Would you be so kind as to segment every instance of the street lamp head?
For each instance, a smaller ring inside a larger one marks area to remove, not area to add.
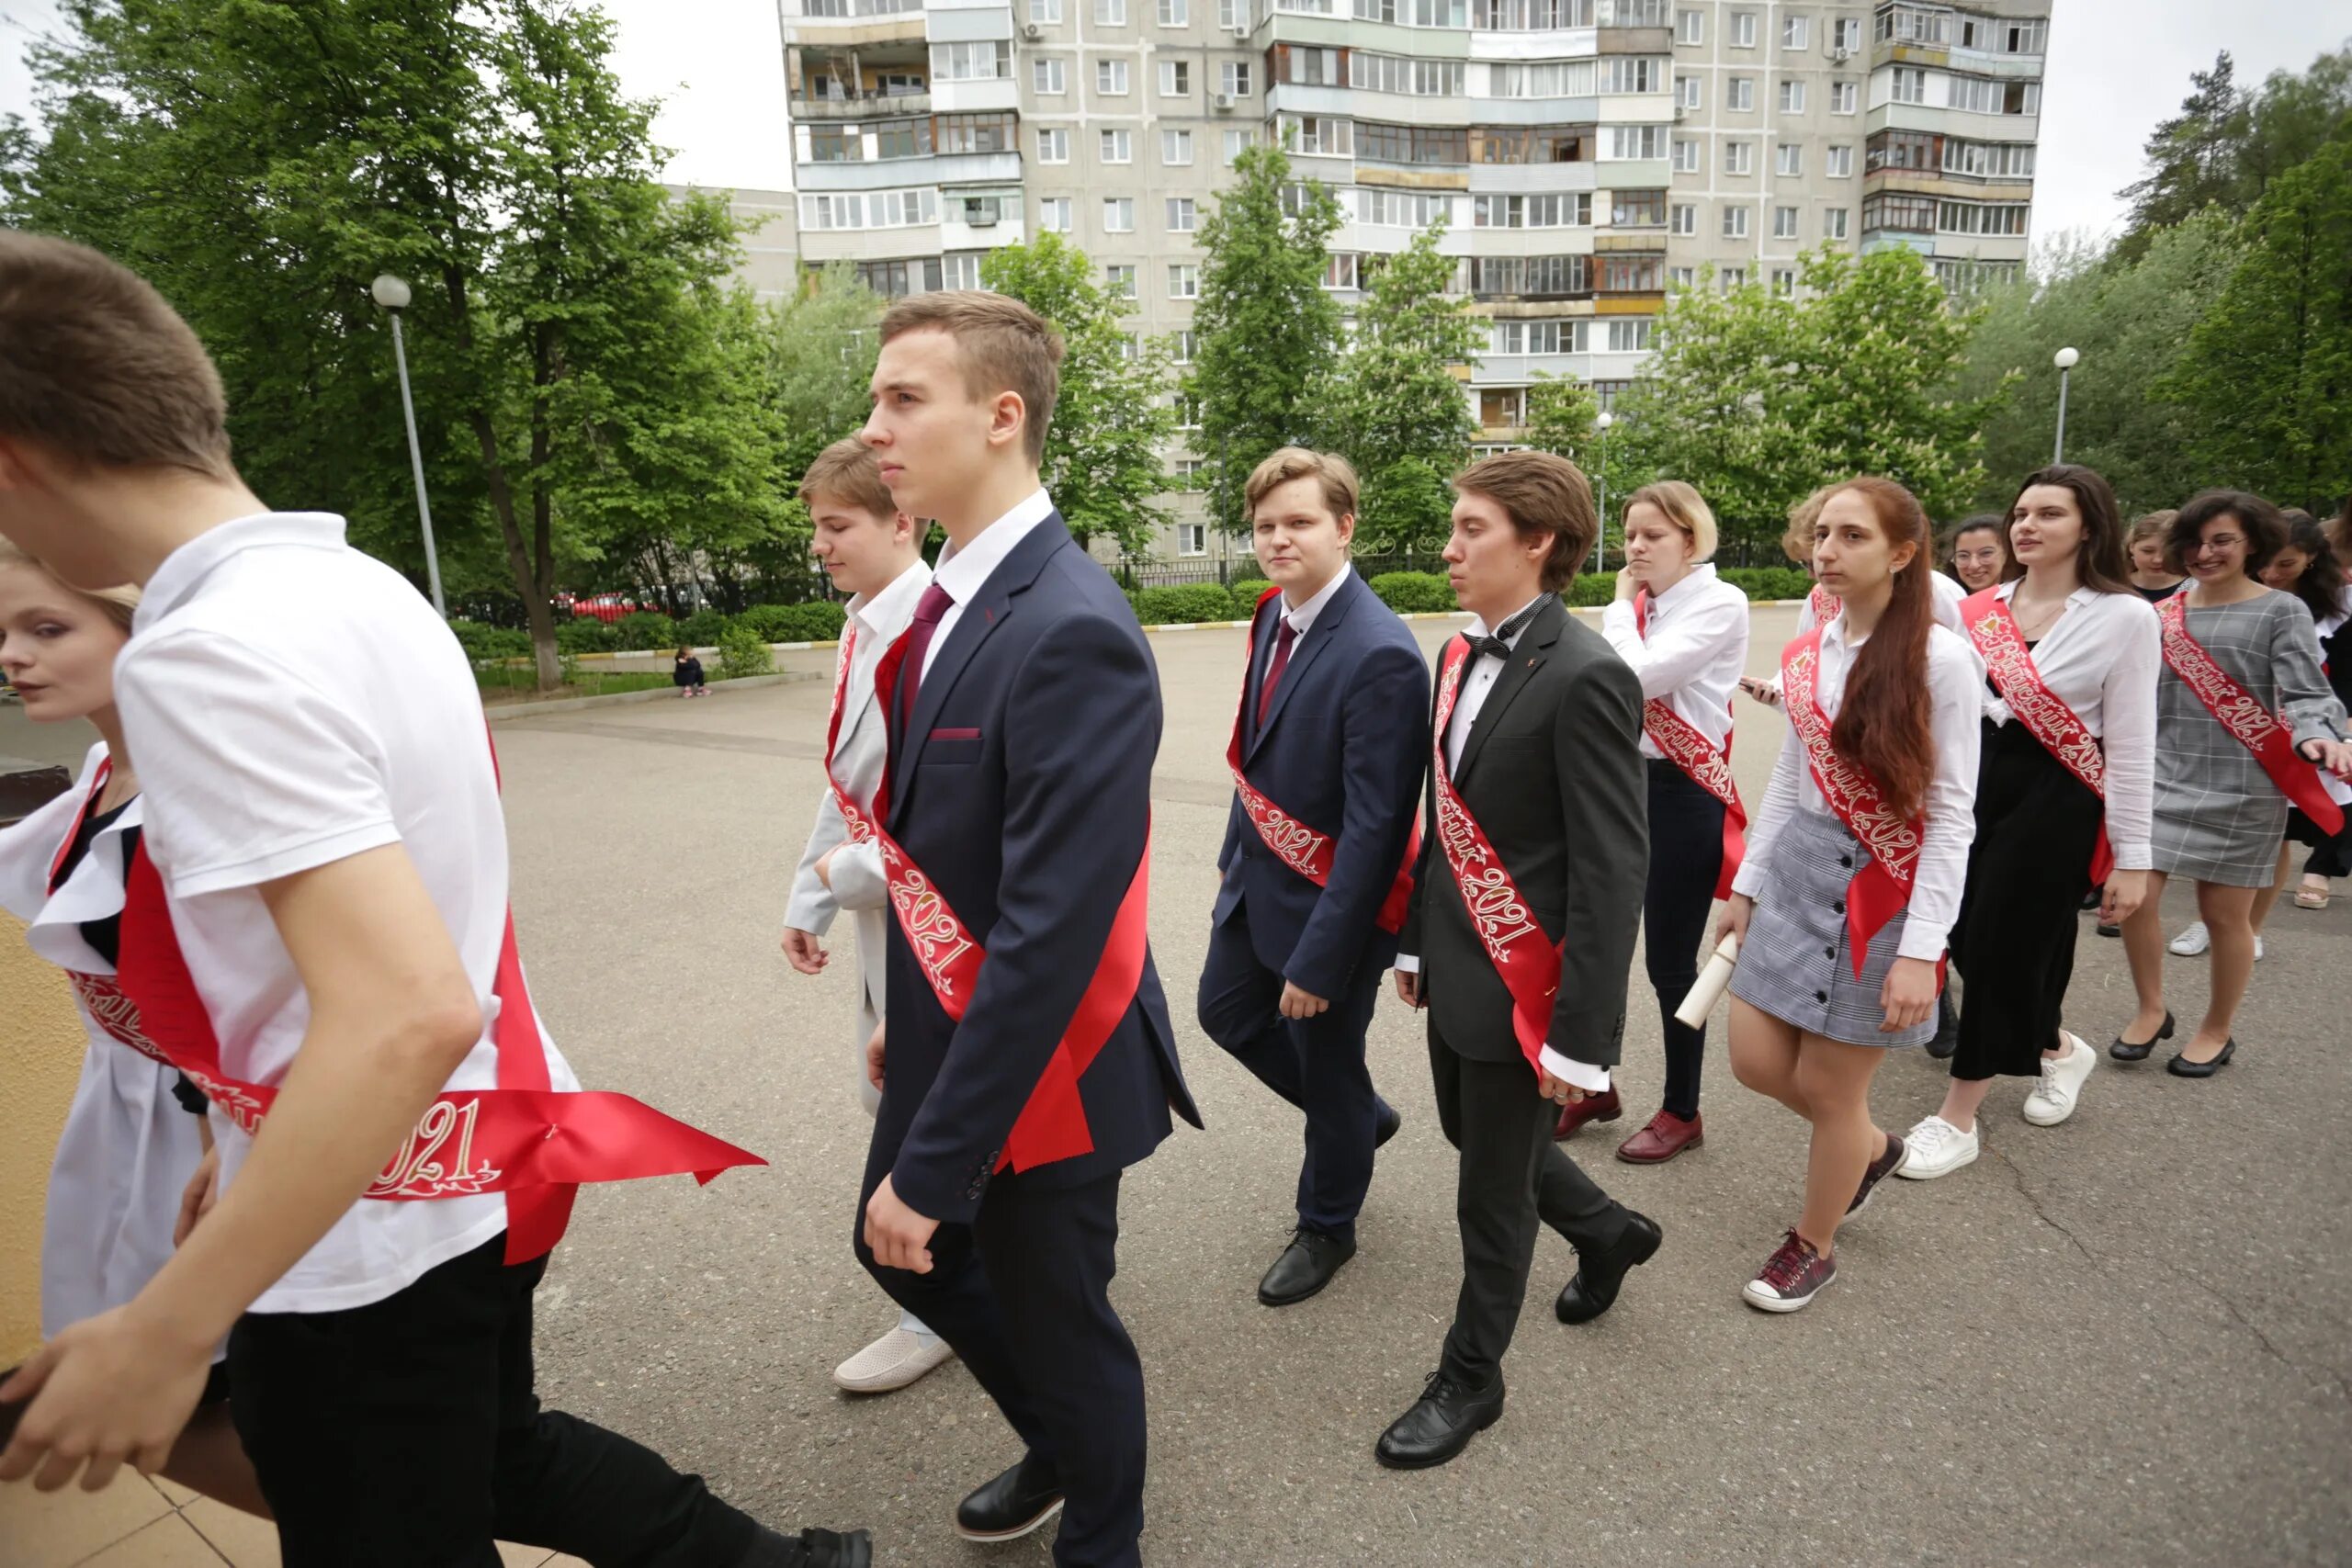
[[[1612,426],[1615,422],[1615,416],[1611,412],[1603,410],[1595,417],[1595,425],[1598,430],[1605,431]]]
[[[408,282],[396,275],[385,274],[378,276],[371,282],[369,292],[375,303],[389,310],[398,310],[407,308],[412,300],[412,290]]]
[[[2053,356],[2053,366],[2063,371],[2069,370],[2078,363],[2080,356],[2078,351],[2073,347],[2069,346],[2061,348]]]

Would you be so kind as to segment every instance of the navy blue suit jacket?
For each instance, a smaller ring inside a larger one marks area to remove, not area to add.
[[[1075,544],[1056,513],[1024,536],[957,617],[921,682],[915,710],[892,735],[888,829],[988,954],[960,1025],[943,1010],[894,919],[888,938],[886,1083],[875,1137],[896,1151],[890,1174],[896,1194],[921,1215],[946,1222],[970,1222],[1009,1134],[1080,1000],[1146,845],[1162,706],[1154,661],[1129,604],[1104,570]],[[1080,1081],[1093,1153],[1035,1168],[1035,1179],[1068,1184],[1092,1179],[1146,1157],[1171,1130],[1170,1109],[1200,1123],[1179,1066],[1161,985],[1148,954],[1136,997]]]
[[[1260,608],[1255,624],[1258,652],[1247,679],[1243,773],[1276,806],[1312,829],[1336,835],[1330,877],[1321,889],[1269,852],[1236,794],[1218,864],[1224,877],[1214,911],[1219,924],[1246,903],[1252,948],[1260,963],[1314,996],[1334,1000],[1367,964],[1374,975],[1388,966],[1397,951],[1396,939],[1374,923],[1398,869],[1419,807],[1420,788],[1430,753],[1429,676],[1423,655],[1403,623],[1352,570],[1293,650],[1262,726],[1256,723],[1256,698],[1283,601],[1277,595]]]

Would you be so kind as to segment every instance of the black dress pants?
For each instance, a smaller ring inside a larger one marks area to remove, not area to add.
[[[531,1301],[546,1260],[506,1266],[503,1235],[435,1269],[395,1295],[362,1307],[319,1314],[246,1314],[232,1331],[227,1353],[233,1421],[276,1517],[286,1568],[499,1568],[498,1539],[569,1552],[602,1568],[733,1568],[748,1560],[762,1532],[753,1522],[641,1445],[567,1415],[541,1409],[534,1391]]]
[[[933,1268],[924,1275],[879,1265],[863,1237],[864,1205],[889,1170],[898,1150],[876,1141],[861,1190],[854,1243],[858,1258],[888,1294],[945,1340],[1000,1408],[1029,1450],[1056,1465],[1067,1496],[1052,1559],[1061,1568],[1134,1568],[1139,1564],[1147,1446],[1143,1371],[1136,1348],[1106,1296],[1116,1265],[1119,1171],[1077,1185],[1055,1185],[1010,1171],[992,1178],[972,1224],[940,1224],[929,1246]]]
[[[1663,1107],[1688,1120],[1699,1112],[1705,1031],[1678,1022],[1674,1015],[1698,977],[1698,948],[1704,938],[1723,862],[1723,830],[1726,807],[1670,761],[1653,758],[1646,762],[1650,857],[1644,908],[1644,949],[1646,972],[1658,1001],[1667,1064]]]
[[[1441,1129],[1458,1152],[1457,1217],[1464,1258],[1464,1277],[1455,1316],[1445,1341],[1441,1370],[1466,1386],[1486,1387],[1497,1376],[1524,1302],[1539,1224],[1548,1224],[1580,1250],[1612,1246],[1622,1235],[1626,1214],[1552,1139],[1559,1108],[1538,1092],[1536,1076],[1523,1058],[1492,1062],[1463,1056],[1444,1041],[1431,1019],[1430,1049]]]

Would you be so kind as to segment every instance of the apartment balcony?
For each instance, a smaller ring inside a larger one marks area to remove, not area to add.
[[[933,111],[933,99],[928,93],[875,94],[811,97],[795,94],[789,98],[789,112],[795,120],[842,120],[927,115]]]
[[[999,152],[932,154],[867,160],[801,161],[796,164],[795,183],[798,190],[812,192],[854,191],[930,186],[1017,185],[1023,177],[1022,156],[1014,152]]]
[[[802,14],[781,17],[783,40],[786,45],[817,44],[846,47],[923,41],[926,27],[922,0],[798,0]],[[840,14],[829,15],[810,14],[821,6]]]

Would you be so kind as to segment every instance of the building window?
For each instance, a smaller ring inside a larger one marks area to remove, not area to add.
[[[1695,269],[1690,266],[1675,266],[1668,269],[1668,282],[1670,288],[1680,289],[1695,286]]]
[[[1800,80],[1782,80],[1779,85],[1779,97],[1780,112],[1785,115],[1803,114],[1805,107],[1805,84]]]
[[[1733,47],[1754,48],[1757,41],[1758,21],[1756,13],[1747,11],[1734,12],[1730,18],[1730,42]]]
[[[1181,430],[1195,430],[1201,427],[1200,400],[1195,397],[1190,397],[1180,394],[1170,400],[1176,413],[1176,427]]]
[[[1862,208],[1862,222],[1865,231],[1892,231],[1926,233],[1934,231],[1937,219],[1937,202],[1932,197],[1889,194],[1867,196]]]
[[[1719,275],[1722,289],[1727,293],[1746,287],[1746,269],[1742,267],[1727,267],[1723,269]]]
[[[1600,287],[1605,292],[1658,292],[1663,283],[1662,257],[1612,254],[1601,258],[1603,275]]]
[[[1852,146],[1849,145],[1833,145],[1826,148],[1825,172],[1829,177],[1838,178],[1850,177],[1853,172]]]
[[[1552,97],[1589,96],[1596,92],[1599,79],[1595,62],[1588,59],[1529,64],[1504,63],[1494,66],[1491,80],[1493,96],[1500,97]]]
[[[1125,164],[1132,162],[1132,148],[1131,132],[1125,130],[1103,130],[1099,132],[1099,157],[1103,164]]]
[[[1366,121],[1356,123],[1356,152],[1363,159],[1393,164],[1463,165],[1468,162],[1467,130],[1460,128],[1427,128]]]
[[[1698,173],[1701,167],[1701,144],[1696,139],[1676,139],[1672,145],[1672,167],[1676,173]]]
[[[1545,30],[1594,25],[1595,0],[1472,0],[1469,15],[1473,28],[1487,31],[1515,31]]]
[[[975,253],[963,253],[946,255],[942,258],[943,288],[956,290],[974,290],[983,288],[980,273],[981,254]]]
[[[1776,206],[1774,209],[1773,237],[1778,240],[1792,240],[1798,237],[1799,209],[1792,206]]]
[[[1858,99],[1857,85],[1849,80],[1832,83],[1830,89],[1830,107],[1833,114],[1850,115],[1857,112]]]
[[[1321,287],[1328,290],[1352,290],[1360,288],[1360,257],[1354,253],[1334,253],[1328,257],[1326,272]]]
[[[1849,238],[1849,209],[1842,208],[1826,209],[1824,215],[1824,237],[1828,240],[1843,241]]]
[[[1015,150],[1014,117],[1011,112],[998,113],[942,115],[937,118],[937,149],[944,154],[1004,152]]]
[[[1521,196],[1480,195],[1473,197],[1473,226],[1476,228],[1532,228],[1587,227],[1590,225],[1592,192]]]
[[[1111,197],[1102,200],[1102,219],[1106,232],[1118,233],[1133,231],[1135,202],[1133,197]]]
[[[1754,107],[1754,79],[1747,77],[1733,77],[1728,80],[1727,87],[1726,107],[1733,111],[1751,111]]]
[[[1803,175],[1803,147],[1801,143],[1783,142],[1777,145],[1776,173],[1782,176],[1797,177]]]
[[[1226,30],[1246,29],[1250,24],[1250,12],[1248,0],[1218,0],[1218,26]]]
[[[1938,203],[1937,230],[1941,232],[1973,235],[2022,236],[2026,231],[2030,209],[2027,204],[1944,200]]]
[[[1600,93],[1615,95],[1646,94],[1668,91],[1669,87],[1670,62],[1665,57],[1639,56],[1611,56],[1602,61],[1600,87]]]
[[[1654,321],[1647,318],[1612,318],[1606,322],[1605,350],[1613,353],[1645,352],[1652,347]]]
[[[863,193],[804,194],[800,198],[801,225],[804,230],[820,231],[901,228],[938,221],[937,191],[930,187]]]
[[[1913,5],[1882,5],[1877,11],[1875,35],[1881,41],[1943,48],[1949,45],[1951,13],[1940,8],[1933,9]]]
[[[985,40],[970,42],[944,43],[931,45],[933,78],[943,82],[1005,79],[1011,76],[1011,44],[1005,40]],[[922,91],[920,85],[910,90]]]
[[[938,257],[860,262],[855,265],[858,280],[875,292],[888,298],[903,297],[910,292],[937,291],[941,286],[941,265]]]
[[[2002,52],[2016,54],[2042,54],[2046,50],[2047,19],[2035,18],[2014,21],[1996,21],[1993,25],[1996,49]]]
[[[1193,132],[1183,130],[1165,130],[1162,133],[1162,161],[1164,166],[1188,166],[1193,163]]]
[[[1566,297],[1591,293],[1593,256],[1585,254],[1503,257],[1472,257],[1469,261],[1469,280],[1472,295],[1481,299],[1536,299]]]
[[[1184,96],[1190,94],[1190,62],[1185,61],[1171,61],[1164,60],[1159,62],[1159,94],[1164,96]]]
[[[1586,352],[1589,348],[1588,333],[1591,323],[1588,321],[1536,320],[1493,322],[1490,334],[1490,353],[1498,356],[1543,355]]]
[[[1667,153],[1667,128],[1660,125],[1614,126],[1609,128],[1610,139],[1606,156],[1611,161],[1653,160],[1665,157]]]
[[[1039,200],[1038,225],[1040,231],[1068,233],[1073,229],[1073,202],[1071,197],[1046,197]]]
[[[1672,206],[1670,216],[1670,232],[1678,236],[1694,236],[1696,232],[1696,204],[1682,203]]]
[[[1366,225],[1423,229],[1441,220],[1451,220],[1451,198],[1443,194],[1394,190],[1377,186],[1361,186],[1356,195],[1356,220]]]
[[[1464,90],[1465,62],[1459,60],[1435,60],[1353,50],[1347,51],[1348,85],[1354,88],[1410,96],[1460,97]]]
[[[1744,205],[1725,205],[1723,213],[1723,237],[1729,239],[1746,239],[1749,231],[1749,209]]]
[[[1220,69],[1220,91],[1229,96],[1241,97],[1250,96],[1252,89],[1251,65],[1249,62],[1222,62]]]
[[[1891,95],[1893,102],[1916,105],[1926,103],[1927,72],[1922,68],[1896,67],[1892,70]]]
[[[1809,48],[1809,31],[1810,18],[1803,16],[1787,16],[1782,18],[1781,44],[1783,51],[1801,51]]]
[[[1132,265],[1109,265],[1104,267],[1104,287],[1106,291],[1119,298],[1133,299],[1136,297],[1136,267]]]
[[[1614,26],[1622,28],[1663,28],[1668,25],[1672,0],[1615,0],[1612,21]]]
[[[1165,28],[1180,28],[1189,26],[1189,0],[1158,0],[1158,17],[1159,26]]]
[[[1223,161],[1226,166],[1232,167],[1240,153],[1254,146],[1254,132],[1246,129],[1235,129],[1223,131]]]
[[[1202,523],[1179,523],[1175,525],[1176,552],[1181,557],[1204,556],[1206,552],[1206,525]]]
[[[1095,24],[1100,27],[1125,27],[1127,20],[1125,0],[1094,0],[1093,16]]]
[[[1188,365],[1193,362],[1196,345],[1196,334],[1193,329],[1181,329],[1169,335],[1172,363],[1179,365]]]
[[[1703,84],[1696,75],[1677,77],[1675,97],[1676,106],[1688,110],[1696,110],[1703,107]]]
[[[1795,289],[1796,275],[1794,269],[1776,268],[1771,273],[1771,292],[1779,298],[1792,298]]]
[[[1849,55],[1862,48],[1862,19],[1858,17],[1840,17],[1833,21],[1832,46],[1834,51],[1842,51]]]
[[[1196,208],[1194,197],[1168,197],[1166,201],[1166,218],[1168,231],[1179,233],[1191,233],[1195,229]]]
[[[1614,193],[1611,210],[1611,222],[1614,229],[1663,227],[1667,221],[1666,191],[1655,190],[1626,190]]]
[[[1695,46],[1703,44],[1705,12],[1696,9],[1686,8],[1678,11],[1676,40],[1679,44]]]
[[[1097,63],[1097,94],[1103,96],[1126,96],[1129,91],[1129,65],[1125,60],[1098,59]]]
[[[1744,141],[1728,141],[1724,143],[1724,169],[1727,175],[1747,175],[1753,173],[1753,144]]]
[[[1168,269],[1169,293],[1171,299],[1186,300],[1196,299],[1199,295],[1199,269],[1197,264],[1170,264]]]
[[[1483,427],[1493,429],[1521,428],[1525,425],[1526,389],[1484,389],[1480,395],[1480,423]]]
[[[1033,90],[1042,96],[1057,96],[1066,94],[1066,62],[1062,58],[1033,58]]]
[[[1028,20],[1040,24],[1060,24],[1064,19],[1063,0],[1028,0]]]
[[[1060,128],[1040,128],[1037,132],[1037,156],[1041,164],[1062,164],[1069,162],[1068,130]]]

